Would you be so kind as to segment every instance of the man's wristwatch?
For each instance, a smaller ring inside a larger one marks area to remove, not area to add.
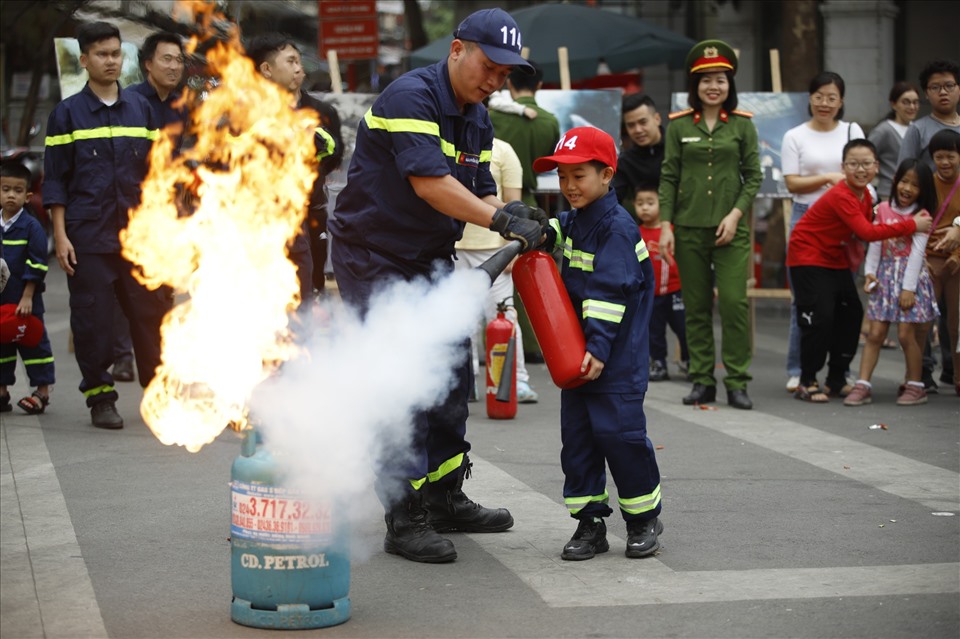
[[[952,222],[952,226],[956,227],[960,227],[960,216],[955,216],[955,217]]]

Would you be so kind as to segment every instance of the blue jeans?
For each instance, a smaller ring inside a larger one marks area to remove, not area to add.
[[[791,303],[790,312],[788,339],[788,349],[786,367],[788,377],[800,376],[801,372],[800,345],[800,332],[797,324],[796,307],[795,299]],[[794,202],[792,206],[791,217],[789,227],[791,233],[800,219],[809,207],[809,205]],[[787,276],[788,284],[792,289],[792,285],[788,268]]]

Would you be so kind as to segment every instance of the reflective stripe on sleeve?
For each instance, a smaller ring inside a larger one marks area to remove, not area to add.
[[[421,490],[420,489],[427,480],[426,478],[421,478],[416,480],[409,480],[410,483],[415,491]]]
[[[641,239],[635,246],[636,253],[639,263],[649,258],[649,253],[644,241]]]
[[[27,245],[29,241],[25,239],[19,240],[11,240],[5,239],[2,241],[3,245],[10,246]]]
[[[25,262],[27,266],[39,270],[44,271],[48,271],[48,266],[40,263],[35,263],[28,259]]]
[[[584,319],[591,318],[607,321],[619,324],[622,320],[626,309],[625,305],[616,304],[590,299],[585,299],[582,304],[582,316]]]
[[[325,143],[324,148],[318,151],[316,158],[319,161],[332,155],[335,150],[335,141],[332,135],[322,128],[321,127],[317,127],[314,132],[323,139]]]

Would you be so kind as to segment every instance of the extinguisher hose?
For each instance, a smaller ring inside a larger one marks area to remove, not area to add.
[[[522,246],[519,241],[514,240],[509,243],[483,263],[475,268],[482,270],[487,273],[490,278],[492,284],[515,257],[520,253]]]
[[[508,342],[500,380],[495,397],[496,401],[506,403],[510,401],[514,379],[515,368],[514,363],[516,355],[516,337],[512,334]]]

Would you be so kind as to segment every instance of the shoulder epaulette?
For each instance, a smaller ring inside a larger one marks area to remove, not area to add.
[[[672,120],[694,113],[694,108],[689,108],[681,111],[675,112],[669,114],[668,119]]]
[[[738,110],[740,109],[735,109],[731,111],[731,113],[744,117],[749,118],[753,118],[753,113],[748,111]]]

